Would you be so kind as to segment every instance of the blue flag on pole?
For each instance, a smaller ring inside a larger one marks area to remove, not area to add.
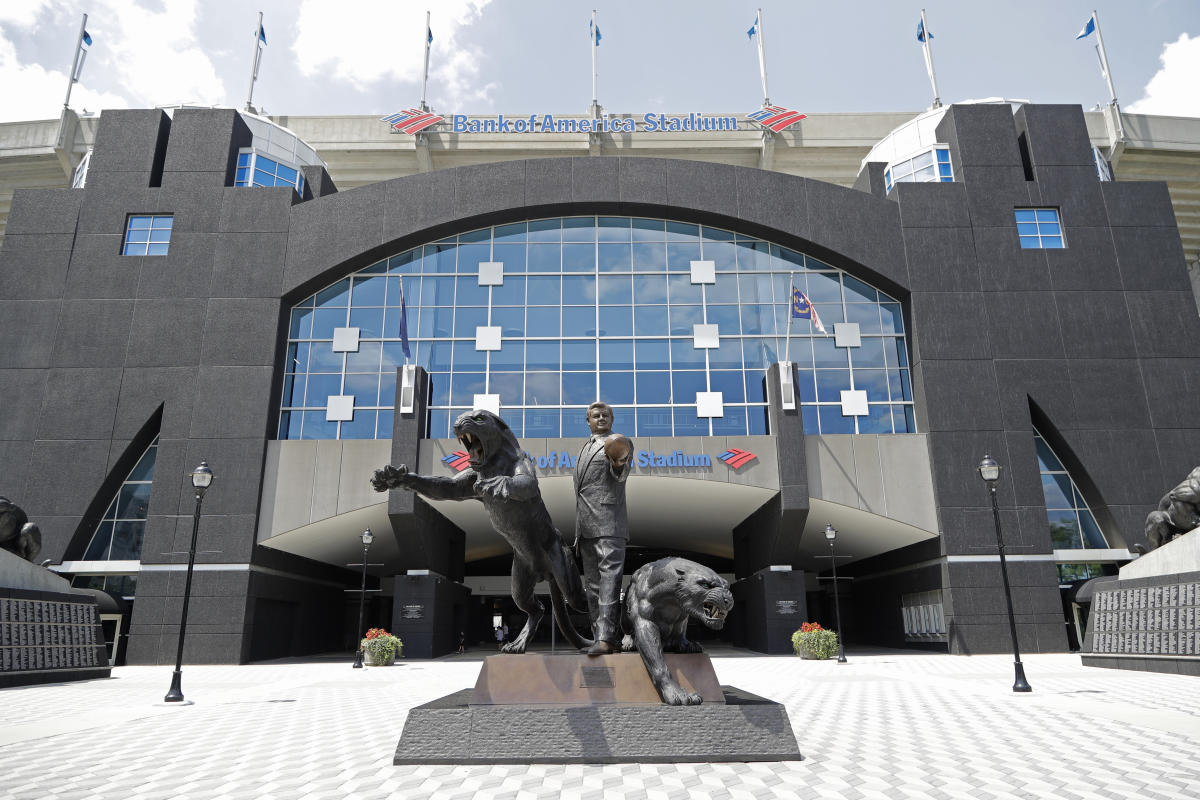
[[[427,27],[427,43],[432,43],[433,39],[431,28]]]
[[[935,38],[931,32],[927,33],[924,28],[924,21],[922,20],[918,22],[917,31],[917,40],[922,43],[926,41],[926,36],[929,39]]]
[[[754,22],[747,32],[748,39],[752,40],[754,36],[757,32],[757,28],[759,24],[759,21],[757,15]]]
[[[826,331],[815,309],[805,294],[797,287],[793,287],[792,292],[791,317],[809,319],[814,327],[824,335]]]
[[[592,22],[589,22],[589,35],[593,40],[595,46],[599,46],[602,36],[598,25]]]
[[[1086,37],[1095,32],[1096,27],[1095,24],[1095,18],[1093,14],[1085,25],[1080,31],[1075,38],[1078,40]]]
[[[85,30],[82,35],[81,42],[81,47],[84,49],[89,49],[93,41],[89,33]]]
[[[260,24],[258,31],[258,39],[262,45],[266,45],[267,43],[265,36],[265,31],[264,27]]]

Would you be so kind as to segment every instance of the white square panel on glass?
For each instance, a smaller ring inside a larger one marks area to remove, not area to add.
[[[482,262],[479,264],[478,285],[483,286],[494,286],[503,285],[504,279],[503,266],[503,262]]]
[[[473,408],[490,411],[494,414],[499,415],[501,406],[499,394],[474,394]]]
[[[497,326],[480,326],[476,328],[476,338],[475,349],[478,351],[497,351],[501,349],[502,344],[501,327]]]
[[[352,327],[335,328],[332,347],[333,352],[357,352],[359,348],[360,328]]]
[[[697,416],[703,418],[718,418],[723,417],[723,392],[696,392]]]
[[[855,322],[840,322],[834,324],[835,342],[835,346],[840,347],[860,347],[861,343],[860,324]]]
[[[693,324],[694,349],[714,349],[720,347],[719,336],[719,326],[716,324]]]
[[[697,260],[690,262],[691,280],[691,284],[711,284],[715,283],[715,262],[710,260]]]
[[[840,393],[842,416],[866,416],[868,413],[868,402],[866,392],[861,390],[842,390]]]
[[[328,396],[327,400],[326,421],[351,421],[353,418],[355,397],[352,395],[344,396]]]

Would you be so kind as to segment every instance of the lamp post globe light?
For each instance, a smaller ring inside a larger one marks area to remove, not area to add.
[[[825,536],[829,543],[831,550],[831,560],[835,607],[835,616],[837,628],[838,644],[838,664],[847,664],[844,648],[844,639],[840,616],[840,605],[836,567],[835,543],[837,532],[828,522],[825,531]]]
[[[363,547],[359,611],[356,632],[358,640],[353,668],[363,668],[363,649],[362,645],[363,625],[366,585],[365,587],[368,550],[374,539],[371,529],[367,527],[361,535],[361,539]]]
[[[987,453],[977,468],[980,476],[988,486],[994,518],[999,558],[1007,607],[1009,626],[1014,658],[1015,679],[1013,686],[1013,692],[1028,692],[1032,690],[1026,679],[1020,657],[1011,592],[1007,569],[1005,550],[998,507],[996,487],[1001,470],[1000,464]]]
[[[184,596],[178,637],[176,661],[170,688],[163,700],[168,703],[183,702],[184,698],[181,688],[181,669],[192,580],[193,575],[202,502],[205,493],[215,476],[205,460],[192,471],[190,477],[195,493],[195,504],[192,533],[189,547]]]

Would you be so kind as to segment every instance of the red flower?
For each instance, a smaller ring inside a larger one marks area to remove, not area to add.
[[[814,622],[806,622],[802,623],[801,630],[802,633],[808,633],[823,630],[822,626],[818,623]]]
[[[368,640],[376,639],[377,638],[390,637],[391,635],[386,629],[378,628],[373,628],[368,630],[364,638]]]

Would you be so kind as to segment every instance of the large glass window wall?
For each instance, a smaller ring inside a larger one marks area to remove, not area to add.
[[[615,429],[637,436],[767,434],[764,369],[784,357],[789,319],[789,289],[793,280],[812,302],[829,334],[822,334],[803,319],[792,320],[790,357],[800,371],[799,391],[806,430],[815,433],[902,433],[915,431],[907,347],[900,303],[832,265],[768,242],[720,229],[660,219],[585,216],[528,221],[470,231],[386,258],[313,294],[292,309],[278,435],[282,439],[390,438],[397,366],[404,363],[400,334],[403,296],[413,360],[429,371],[432,381],[430,436],[447,438],[454,417],[473,406],[477,395],[499,395],[503,418],[524,438],[586,435],[583,410],[598,397],[615,407]],[[719,393],[717,416],[699,416],[697,393]]]

